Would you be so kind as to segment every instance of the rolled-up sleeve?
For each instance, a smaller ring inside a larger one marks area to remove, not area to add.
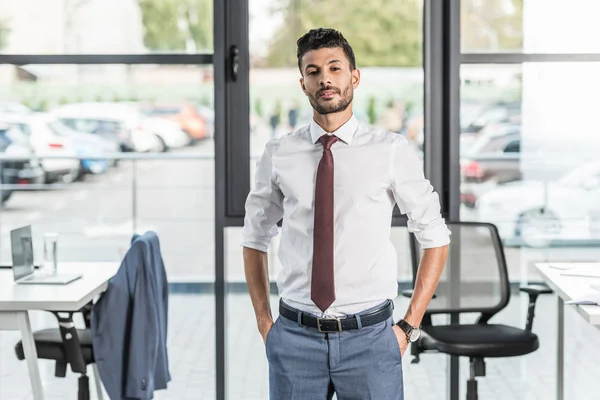
[[[270,140],[267,144],[263,153],[257,163],[256,167],[254,188],[250,192],[246,200],[245,207],[245,214],[241,245],[261,251],[266,252],[273,237],[278,234],[277,222],[283,217],[283,197],[275,179],[273,171],[273,160],[272,162],[274,143]]]
[[[410,146],[407,140],[402,136],[398,136],[393,145],[391,161],[392,189],[395,200],[401,212],[408,217],[408,230],[414,233],[422,248],[431,248],[444,246],[450,243],[450,231],[441,215],[441,210],[439,197],[430,183],[424,176],[422,162],[416,153]]]

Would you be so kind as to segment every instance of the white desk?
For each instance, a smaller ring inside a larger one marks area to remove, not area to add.
[[[97,263],[84,262],[80,263],[59,263],[58,268],[59,273],[74,273],[83,274],[81,278],[67,285],[14,284],[12,269],[0,269],[0,330],[20,330],[22,337],[23,348],[30,377],[34,400],[44,400],[44,395],[37,360],[37,353],[34,342],[28,311],[33,310],[60,311],[77,311],[90,302],[97,295],[106,290],[108,281],[117,271],[120,263],[112,262],[103,262]]]
[[[600,284],[600,277],[592,277],[570,276],[562,275],[562,273],[569,272],[561,268],[568,268],[572,271],[580,267],[589,268],[597,268],[600,273],[600,263],[538,263],[536,266],[545,282],[555,293],[558,299],[558,325],[557,334],[558,338],[557,353],[557,400],[564,400],[564,302],[571,300],[576,299],[590,291],[594,291],[588,286],[591,284]],[[572,306],[589,324],[600,327],[600,306]]]

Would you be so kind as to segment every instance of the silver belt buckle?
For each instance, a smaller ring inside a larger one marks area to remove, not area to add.
[[[336,320],[337,322],[337,331],[341,332],[342,330],[341,318],[317,318],[317,327],[319,332],[326,333],[331,332],[335,332],[335,330],[322,330],[321,325],[321,321],[323,320],[327,320],[331,321],[332,320]]]

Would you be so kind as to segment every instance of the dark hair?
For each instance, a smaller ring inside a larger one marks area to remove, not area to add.
[[[352,48],[341,32],[330,28],[319,28],[315,29],[312,29],[297,40],[297,50],[298,66],[301,73],[302,71],[301,62],[302,58],[307,52],[324,48],[342,48],[350,64],[350,67],[353,71],[356,67],[355,55]]]

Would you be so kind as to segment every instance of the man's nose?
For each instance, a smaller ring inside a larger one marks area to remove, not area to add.
[[[326,86],[331,85],[330,75],[326,72],[324,72],[321,74],[320,81],[321,82],[319,82],[321,86]]]

